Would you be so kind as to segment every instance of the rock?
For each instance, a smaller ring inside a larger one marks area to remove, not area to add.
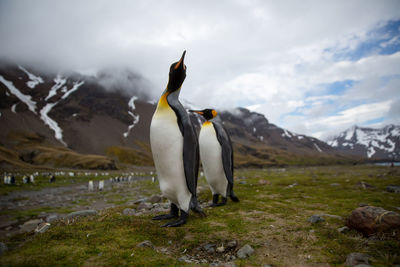
[[[364,207],[369,205],[366,203],[359,203],[359,207]]]
[[[239,184],[243,184],[244,185],[248,183],[245,181],[239,181]]]
[[[152,209],[153,205],[151,203],[147,202],[141,202],[137,207],[138,210],[148,210]]]
[[[139,204],[143,202],[146,202],[147,200],[147,198],[142,198],[137,200],[133,203],[135,204]]]
[[[48,215],[45,220],[47,221],[45,222],[51,223],[57,220],[59,217],[57,214],[50,214],[52,215]]]
[[[324,214],[320,214],[319,216],[324,217],[328,217],[341,220],[343,219],[343,217],[336,215],[328,214],[322,213]]]
[[[227,243],[227,247],[230,248],[236,248],[238,243],[236,240],[231,240],[233,241],[230,241]]]
[[[6,252],[7,250],[8,252],[8,247],[2,242],[0,242],[0,256]]]
[[[205,244],[203,247],[206,252],[209,253],[214,253],[215,251],[215,249],[216,245],[214,244]]]
[[[330,186],[337,187],[341,186],[341,184],[337,183],[333,183],[331,184],[330,185]]]
[[[385,232],[400,228],[400,216],[397,212],[387,211],[384,209],[379,207],[369,206],[360,207],[352,211],[351,215],[347,218],[346,225],[350,228],[359,231],[365,235],[371,235],[378,232]]]
[[[349,227],[345,226],[342,227],[337,229],[339,231],[337,232],[344,233],[346,232],[349,231]]]
[[[400,193],[400,186],[398,185],[388,185],[386,188],[386,190],[387,192]]]
[[[263,185],[270,185],[270,181],[264,180],[265,179],[260,179],[258,182],[258,184]]]
[[[345,265],[348,266],[355,266],[361,264],[369,264],[368,260],[369,256],[369,255],[361,253],[351,253],[347,255]]]
[[[188,256],[186,255],[185,255],[181,257],[177,260],[179,261],[188,263],[192,263],[192,262]]]
[[[375,186],[369,184],[365,182],[362,181],[358,183],[355,185],[359,188],[364,189],[375,189]]]
[[[126,215],[131,216],[129,215],[134,215],[136,213],[135,209],[127,208],[126,207],[123,211],[123,214]]]
[[[219,247],[217,247],[216,251],[219,253],[223,253],[225,250],[224,246],[222,245]]]
[[[316,223],[325,221],[325,219],[324,219],[319,215],[313,215],[309,217],[308,220],[309,222],[313,224]]]
[[[136,245],[136,247],[141,247],[143,248],[148,247],[152,248],[154,247],[151,241],[147,240],[144,241]]]
[[[249,256],[254,253],[254,249],[249,245],[247,244],[245,245],[237,251],[237,256],[241,259],[243,259]]]
[[[43,222],[43,220],[41,219],[34,219],[26,222],[22,225],[20,226],[20,230],[22,233],[31,232],[35,230],[39,224]]]
[[[162,200],[161,196],[157,195],[154,195],[150,197],[148,201],[152,203],[158,203],[162,201]]]
[[[93,210],[89,210],[91,209],[87,210],[83,210],[70,213],[67,215],[67,219],[70,219],[75,218],[80,216],[84,217],[82,216],[92,216],[97,214],[97,211]]]
[[[47,231],[50,227],[50,223],[43,223],[39,224],[37,228],[36,227],[35,232],[39,233],[43,233]]]

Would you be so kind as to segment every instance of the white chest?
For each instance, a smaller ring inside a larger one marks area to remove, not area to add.
[[[225,175],[223,166],[222,157],[222,150],[217,138],[215,130],[211,123],[205,123],[201,129],[199,139],[200,152],[200,156],[206,179],[214,195],[216,193],[223,195],[222,196],[226,197],[226,193],[228,182]]]
[[[186,211],[188,211],[191,195],[187,187],[184,171],[183,158],[183,137],[178,125],[176,116],[173,110],[169,108],[165,108],[160,110],[158,108],[152,118],[150,129],[150,138],[151,148],[161,190],[163,195],[180,208]]]

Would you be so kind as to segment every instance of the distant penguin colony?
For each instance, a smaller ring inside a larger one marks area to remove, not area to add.
[[[196,190],[197,186],[199,163],[199,152],[197,136],[192,124],[189,116],[185,109],[179,101],[179,96],[181,88],[186,76],[186,68],[184,61],[186,51],[184,51],[180,60],[170,66],[169,77],[166,89],[161,96],[151,122],[150,131],[150,141],[154,162],[157,172],[157,176],[162,194],[171,202],[171,209],[169,214],[161,215],[152,218],[155,220],[163,220],[177,218],[177,220],[166,223],[162,227],[174,227],[186,224],[190,209],[204,216],[205,215],[198,204]]]
[[[227,131],[221,123],[214,121],[209,121],[217,116],[217,112],[212,109],[205,109],[203,110],[191,110],[191,112],[195,112],[201,115],[206,119],[201,128],[199,136],[200,156],[206,179],[211,189],[213,196],[213,200],[211,206],[221,206],[226,204],[228,196],[232,201],[236,202],[240,201],[233,192],[233,151],[231,141]],[[220,194],[222,197],[222,202],[218,203]]]

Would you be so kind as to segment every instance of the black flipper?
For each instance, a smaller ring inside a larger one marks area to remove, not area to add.
[[[171,203],[171,208],[170,213],[156,216],[151,219],[156,220],[165,220],[174,218],[178,218],[179,216],[179,209],[175,204]]]
[[[189,116],[185,109],[179,101],[178,96],[179,92],[177,91],[168,95],[167,98],[168,103],[175,113],[177,117],[177,122],[179,126],[181,132],[184,139],[183,149],[183,153],[184,169],[186,180],[187,186],[191,194],[192,194],[191,207],[195,212],[195,209],[202,209],[198,207],[196,190],[197,186],[199,165],[199,146],[198,142],[197,135],[192,124]]]
[[[217,136],[218,142],[220,143],[222,150],[222,159],[225,175],[228,181],[228,184],[231,185],[231,190],[233,187],[233,150],[231,141],[229,136],[226,130],[223,125],[217,122],[212,122]]]

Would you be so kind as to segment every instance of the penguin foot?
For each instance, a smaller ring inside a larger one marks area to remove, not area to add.
[[[161,226],[162,227],[178,227],[185,224],[187,222],[188,214],[189,213],[187,213],[182,210],[181,211],[181,215],[177,221],[175,221],[169,222]]]
[[[164,214],[153,217],[152,220],[166,220],[171,219],[179,217],[174,215],[170,213],[168,214]]]
[[[223,197],[222,198],[222,202],[220,203],[218,203],[219,199],[219,194],[214,194],[213,196],[213,200],[212,204],[209,205],[209,207],[216,207],[225,205],[227,202],[227,198]]]
[[[232,191],[230,196],[231,200],[235,202],[239,202],[240,201],[238,197],[235,195],[233,191]]]
[[[165,220],[174,218],[178,218],[179,216],[179,209],[175,204],[171,203],[171,210],[169,214],[165,214],[156,216],[151,219],[153,220]]]

